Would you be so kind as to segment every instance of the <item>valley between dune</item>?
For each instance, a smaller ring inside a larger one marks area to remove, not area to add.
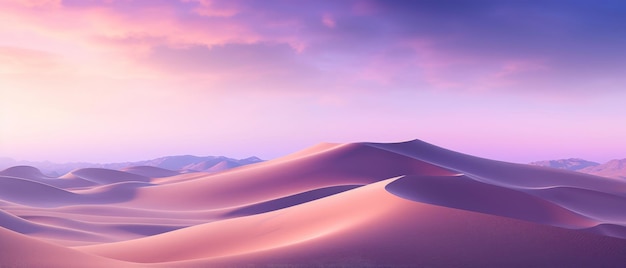
[[[239,167],[215,173],[183,173],[151,167],[135,167],[123,170],[89,168],[76,170],[56,178],[46,176],[33,167],[14,167],[0,172],[0,267],[575,267],[622,267],[626,260],[626,181],[542,167],[494,161],[459,153],[415,140],[401,143],[320,144],[278,159]]]

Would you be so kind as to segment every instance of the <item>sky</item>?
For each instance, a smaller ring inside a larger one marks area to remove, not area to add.
[[[323,142],[396,142],[419,139],[456,151],[499,160],[524,163],[537,160],[577,157],[601,162],[626,156],[626,2],[620,0],[558,1],[466,1],[456,0],[405,1],[343,0],[335,1],[239,0],[1,0],[0,5],[0,156],[21,160],[67,162],[103,162],[130,161],[177,154],[222,155],[241,158],[254,155],[268,160]]]

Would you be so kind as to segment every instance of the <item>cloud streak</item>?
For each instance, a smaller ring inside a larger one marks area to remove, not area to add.
[[[521,73],[519,62],[542,62],[541,73],[533,84],[539,91],[552,90],[558,93],[564,90],[581,94],[593,89],[582,86],[569,86],[565,89],[555,89],[551,85],[567,76],[571,80],[591,80],[620,75],[626,61],[621,49],[626,43],[623,30],[624,16],[618,16],[625,6],[611,1],[594,5],[575,1],[571,5],[563,6],[550,2],[546,5],[531,1],[508,5],[499,1],[393,1],[360,1],[330,2],[306,1],[295,3],[280,1],[186,1],[19,1],[8,7],[18,15],[12,16],[27,33],[48,35],[57,32],[69,42],[82,42],[86,48],[111,58],[130,58],[136,65],[149,69],[177,51],[181,57],[172,57],[172,65],[182,64],[184,60],[197,63],[214,50],[220,50],[220,60],[212,59],[206,66],[225,65],[225,69],[237,65],[258,66],[260,57],[245,57],[245,50],[258,51],[271,46],[275,49],[267,55],[292,55],[290,62],[280,58],[269,68],[290,69],[296,60],[307,70],[315,69],[331,77],[339,71],[359,82],[376,82],[384,90],[403,86],[392,81],[405,80],[407,76],[420,77],[416,80],[434,89],[471,89],[519,91],[525,82],[510,79],[504,84],[501,80],[506,72],[511,79],[513,62],[518,65],[516,72]],[[402,58],[406,68],[389,68],[396,58]],[[167,75],[185,75],[188,69],[183,67],[178,73],[168,68]],[[374,69],[381,70],[378,79],[372,74]],[[45,10],[52,10],[57,15],[46,15]],[[523,67],[525,73],[532,73],[531,69]],[[363,13],[363,5],[370,9]],[[413,69],[408,76],[407,69]],[[459,70],[466,70],[462,76]]]
[[[356,134],[361,127],[367,129],[367,118],[376,118],[391,129],[400,124],[435,123],[428,118],[434,113],[457,123],[456,114],[466,114],[499,125],[506,125],[506,112],[496,119],[489,112],[476,107],[492,107],[494,102],[514,102],[511,106],[556,105],[571,114],[581,115],[571,104],[589,105],[589,99],[601,102],[620,94],[626,84],[626,15],[626,5],[620,1],[507,1],[378,1],[374,0],[332,1],[159,0],[149,1],[127,0],[13,0],[0,2],[0,84],[3,88],[3,112],[14,116],[4,116],[5,137],[10,137],[14,152],[26,149],[29,140],[20,137],[18,127],[28,127],[30,138],[47,131],[61,138],[66,132],[54,126],[72,128],[71,122],[92,121],[87,115],[109,127],[131,128],[131,119],[151,118],[149,110],[167,125],[196,122],[188,118],[201,114],[228,114],[229,118],[206,119],[235,137],[243,138],[249,129],[243,121],[253,121],[294,132],[305,129],[317,136],[298,142],[299,146],[325,139],[332,139],[330,125],[341,130],[341,137],[370,137]],[[397,130],[406,134],[382,134],[373,130],[366,131],[374,136],[391,139],[420,137],[452,132],[453,127],[437,126],[431,131],[423,127],[402,127]],[[26,96],[43,96],[55,102],[40,102],[36,110],[13,104],[9,100],[26,100]],[[156,131],[172,138],[177,136],[159,124],[146,123],[145,130],[135,130],[135,139]],[[102,102],[119,108],[110,111],[89,100],[90,96],[101,96]],[[197,133],[216,139],[225,139],[204,126]],[[42,124],[41,113],[56,114],[49,124]],[[450,101],[459,107],[446,109],[429,104],[448,106]],[[499,137],[503,140],[516,133],[502,132]],[[269,142],[273,133],[268,131],[261,134]],[[526,123],[536,114],[527,110]],[[377,109],[391,119],[377,117]],[[596,127],[607,128],[609,124],[603,121]],[[625,129],[614,127],[615,133],[624,133]],[[505,112],[514,108],[497,106]],[[303,126],[308,119],[314,126]],[[574,122],[563,127],[576,128]]]

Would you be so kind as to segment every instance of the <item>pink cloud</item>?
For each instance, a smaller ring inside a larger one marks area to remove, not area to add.
[[[500,67],[492,70],[490,74],[481,79],[480,83],[481,83],[483,89],[504,88],[516,87],[527,82],[526,76],[536,74],[540,72],[548,72],[551,70],[544,60],[519,59],[517,60],[509,60],[500,63]]]
[[[162,47],[183,51],[202,46],[208,48],[236,44],[286,44],[297,52],[298,64],[323,71],[330,80],[336,71],[345,74],[356,83],[374,81],[385,87],[408,81],[436,89],[455,90],[517,90],[515,86],[532,73],[545,72],[560,74],[557,68],[543,69],[533,60],[545,58],[526,51],[521,55],[507,55],[506,51],[491,55],[479,38],[468,32],[458,31],[464,27],[441,23],[429,13],[417,18],[401,12],[402,5],[374,1],[330,2],[319,3],[315,1],[296,4],[269,1],[265,3],[256,2],[197,0],[171,1],[132,1],[97,1],[12,0],[0,4],[3,19],[7,20],[15,33],[0,45],[46,51],[79,61],[98,62],[97,66],[118,66],[113,62],[122,62],[147,72],[156,70],[149,60]],[[410,53],[394,60],[385,54],[400,47],[413,49]],[[18,43],[11,41],[18,33],[29,37]],[[294,62],[284,62],[284,66],[272,65],[279,69],[290,68]],[[484,21],[468,22],[469,26],[487,24],[489,17]],[[167,75],[176,76],[186,74],[169,69]],[[529,78],[539,84],[541,79]],[[430,25],[438,25],[443,28],[431,28]],[[40,41],[47,38],[46,45]]]
[[[333,18],[331,14],[326,13],[322,16],[322,20],[321,20],[324,25],[330,28],[334,28],[336,26],[336,22],[334,18]]]
[[[449,42],[450,37],[440,38],[424,38],[412,39],[404,42],[403,45],[413,50],[416,56],[412,58],[413,63],[421,75],[421,79],[432,87],[437,89],[452,90],[465,90],[474,87],[475,81],[472,81],[473,76],[467,76],[467,74],[485,67],[485,62],[483,58],[476,57],[455,53],[439,48],[440,43]]]
[[[236,2],[232,1],[226,2],[227,6],[224,6],[224,2],[221,2],[222,5],[220,6],[216,4],[216,1],[210,0],[182,0],[182,2],[194,2],[199,4],[199,6],[193,10],[198,14],[203,16],[214,17],[231,17],[239,13],[240,11],[238,7],[236,7]]]
[[[62,2],[62,0],[8,0],[9,3],[14,3],[28,7],[32,8],[33,7],[48,7],[46,8],[53,7],[60,7]]]
[[[0,46],[0,74],[21,74],[44,73],[58,72],[60,65],[57,58],[53,54],[42,51],[33,50],[14,47],[4,47]]]
[[[121,40],[146,37],[154,41],[166,41],[169,46],[185,46],[202,44],[208,46],[223,44],[230,42],[254,42],[260,39],[258,36],[241,25],[238,22],[226,19],[218,19],[199,22],[180,20],[175,11],[165,7],[154,7],[144,11],[141,16],[129,16],[125,14],[120,14],[114,10],[97,8],[87,11],[85,15],[92,18],[92,24],[96,27],[96,31],[101,37]]]
[[[542,61],[536,60],[513,60],[504,63],[499,72],[494,75],[497,77],[506,77],[515,75],[521,73],[536,71],[544,71],[549,69],[546,64]]]

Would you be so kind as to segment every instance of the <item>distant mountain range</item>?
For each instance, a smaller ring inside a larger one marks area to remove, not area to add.
[[[180,155],[178,156],[169,156],[148,160],[132,162],[109,163],[105,164],[80,162],[78,163],[55,163],[46,161],[44,162],[18,161],[10,158],[0,158],[0,170],[15,166],[32,166],[37,168],[46,175],[56,177],[67,173],[73,170],[87,168],[101,168],[119,170],[131,167],[142,166],[148,166],[181,172],[215,172],[264,161],[257,157],[251,157],[243,159],[236,159],[223,156],[204,156]]]
[[[571,158],[567,159],[539,161],[530,163],[532,165],[549,167],[553,168],[570,170],[599,176],[615,178],[626,179],[626,159],[615,159],[602,164],[577,158]]]
[[[0,171],[0,267],[277,267],[335,267],[624,267],[626,260],[626,200],[622,194],[626,186],[626,180],[592,176],[576,172],[491,160],[456,152],[418,140],[397,143],[354,143],[342,144],[322,143],[274,160],[247,166],[231,172],[181,174],[154,166],[140,166],[120,169],[81,168],[57,178],[44,177],[35,167],[17,166]],[[219,160],[211,157],[205,165],[197,163],[198,158],[186,156],[135,163],[160,165],[173,169],[184,167],[207,167]]]
[[[55,163],[47,161],[40,162],[24,161],[17,161],[13,159],[0,157],[0,170],[16,166],[30,166],[38,168],[41,172],[47,176],[56,177],[61,176],[77,169],[90,168],[100,168],[118,170],[132,169],[132,167],[139,167],[144,166],[161,168],[179,173],[196,172],[217,172],[237,167],[265,161],[255,156],[242,159],[238,159],[221,156],[206,156],[180,155],[178,156],[168,156],[147,160],[131,162],[108,163],[104,164],[98,163],[77,162],[73,163]],[[626,159],[617,159],[609,161],[603,164],[578,158],[537,161],[529,163],[531,165],[548,167],[573,171],[606,177],[626,179]]]

